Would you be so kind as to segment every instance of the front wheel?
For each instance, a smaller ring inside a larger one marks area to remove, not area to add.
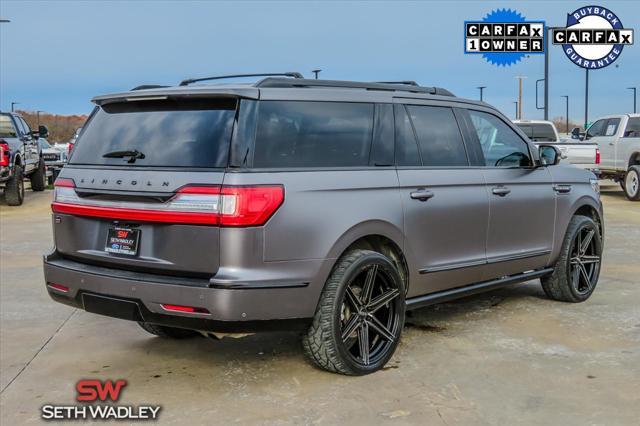
[[[392,356],[399,342],[405,315],[405,288],[399,273],[393,263],[385,256],[374,251],[357,249],[348,252],[338,261],[325,285],[311,326],[303,337],[303,347],[307,356],[319,367],[334,372],[349,375],[362,375],[374,372],[382,368]]]
[[[629,200],[634,201],[640,201],[640,165],[634,165],[629,167],[625,176],[624,180],[622,184],[625,194]]]
[[[555,300],[569,302],[582,302],[588,299],[594,291],[597,284],[601,267],[602,251],[602,240],[598,226],[591,218],[584,216],[574,216],[571,220],[553,273],[549,276],[541,279],[542,285],[546,295]]]
[[[32,173],[30,177],[31,187],[33,191],[44,191],[46,187],[47,181],[46,172],[46,168],[43,160],[41,159],[39,163],[38,167],[35,172]]]

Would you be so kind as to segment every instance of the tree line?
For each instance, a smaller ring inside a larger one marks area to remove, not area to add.
[[[47,139],[50,143],[61,143],[68,142],[72,137],[77,129],[83,126],[88,116],[86,115],[60,115],[41,112],[39,115],[39,124],[38,121],[38,113],[30,111],[17,111],[25,120],[33,130],[37,130],[39,125],[43,125],[47,127],[49,131],[49,135]]]

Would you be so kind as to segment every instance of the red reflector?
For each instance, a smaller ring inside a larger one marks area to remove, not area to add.
[[[61,292],[65,292],[65,293],[69,291],[69,287],[59,284],[51,283],[47,283],[48,287],[49,287],[56,290]]]
[[[596,155],[595,164],[600,164],[601,159],[600,155],[600,151],[597,147],[596,149]]]
[[[0,166],[9,166],[10,161],[10,151],[9,146],[7,142],[3,140],[0,140]]]
[[[204,308],[193,307],[189,306],[174,305],[168,304],[161,304],[161,306],[164,310],[169,311],[191,313],[209,314],[208,310]]]

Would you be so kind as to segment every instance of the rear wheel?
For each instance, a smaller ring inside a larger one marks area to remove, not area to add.
[[[47,182],[46,173],[46,168],[43,160],[41,159],[39,163],[38,167],[36,171],[32,173],[30,177],[31,187],[33,191],[44,191],[46,187]]]
[[[346,253],[337,263],[323,290],[312,324],[303,338],[303,347],[307,356],[319,367],[333,372],[350,375],[362,375],[374,372],[380,369],[389,361],[399,342],[405,315],[405,291],[403,282],[395,266],[387,257],[374,251],[357,249]]]
[[[569,302],[582,302],[588,299],[595,289],[599,277],[602,253],[602,242],[599,230],[596,224],[591,218],[584,216],[574,216],[570,222],[562,247],[559,259],[556,263],[553,274],[540,280],[546,295],[555,300]]]
[[[634,201],[640,201],[640,165],[634,165],[629,167],[622,183],[623,189],[628,199]]]
[[[144,322],[138,322],[139,325],[146,331],[151,334],[164,338],[183,339],[198,336],[196,335],[200,334],[195,331],[191,330],[172,327],[163,326]]]
[[[17,206],[22,205],[24,198],[24,179],[22,167],[19,165],[15,165],[13,174],[9,180],[6,183],[4,190],[5,197],[6,201],[9,206]]]

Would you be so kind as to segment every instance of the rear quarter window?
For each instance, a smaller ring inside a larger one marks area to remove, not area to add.
[[[125,165],[133,167],[182,167],[209,168],[226,167],[237,101],[233,99],[227,100],[172,100],[127,102],[108,104],[98,108],[92,116],[78,140],[69,164],[106,165]],[[144,158],[139,158],[130,164],[129,158],[109,158],[104,156],[109,153],[136,150],[144,154]]]
[[[261,101],[258,110],[258,116],[253,163],[253,167],[258,168],[340,167],[368,166],[372,140],[374,105],[367,103],[312,102],[302,101]]]

